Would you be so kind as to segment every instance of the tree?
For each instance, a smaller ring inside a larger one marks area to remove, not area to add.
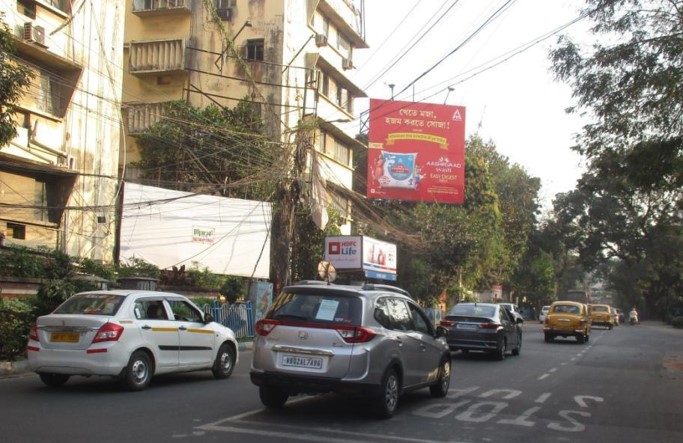
[[[140,150],[141,160],[133,165],[141,169],[143,178],[154,181],[162,187],[179,187],[183,190],[195,192],[261,200],[272,200],[274,189],[273,184],[285,171],[275,160],[278,156],[278,144],[270,143],[262,133],[262,120],[246,101],[241,101],[233,110],[212,105],[202,109],[195,108],[182,101],[168,102],[163,118],[138,137],[137,143]]]
[[[587,0],[587,14],[594,22],[593,30],[598,40],[591,51],[580,47],[564,36],[551,54],[557,77],[573,86],[578,105],[569,112],[585,112],[593,118],[577,139],[576,150],[588,159],[588,169],[576,190],[563,198],[565,204],[556,205],[560,219],[578,230],[577,241],[582,265],[590,270],[605,262],[616,260],[611,280],[615,286],[631,294],[630,299],[642,298],[653,311],[680,291],[683,256],[680,247],[669,248],[668,245],[680,245],[683,174],[683,35],[680,31],[683,13],[679,3],[665,0]]]
[[[5,145],[15,137],[17,133],[15,127],[16,125],[14,119],[16,112],[15,106],[30,83],[33,76],[31,71],[27,66],[18,64],[13,56],[15,49],[11,32],[4,20],[5,13],[3,11],[0,15],[0,146]]]

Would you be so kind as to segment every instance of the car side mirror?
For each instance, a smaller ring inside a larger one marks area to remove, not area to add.
[[[214,320],[213,316],[209,313],[205,313],[204,318],[204,322],[207,324],[213,322]]]
[[[448,335],[448,329],[440,325],[436,327],[436,336],[437,338],[444,337]]]
[[[517,317],[516,322],[516,323],[520,324],[524,323],[524,319],[520,317]]]

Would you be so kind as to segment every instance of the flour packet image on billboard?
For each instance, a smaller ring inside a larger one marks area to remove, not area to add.
[[[378,180],[381,187],[386,187],[416,189],[417,183],[415,177],[417,153],[395,153],[385,151],[381,153],[381,160],[383,163],[383,174]]]

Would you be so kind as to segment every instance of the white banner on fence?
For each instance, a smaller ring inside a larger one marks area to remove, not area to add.
[[[188,193],[135,184],[125,183],[120,242],[120,260],[142,259],[163,269],[184,265],[189,269],[196,261],[201,269],[208,268],[212,273],[268,279],[270,263],[270,231],[272,215],[271,203]]]

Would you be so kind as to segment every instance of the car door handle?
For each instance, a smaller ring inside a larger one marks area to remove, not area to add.
[[[188,328],[184,326],[180,326],[178,329],[182,331],[186,331],[187,329]]]
[[[152,329],[152,327],[148,325],[145,325],[141,327],[141,329],[146,330]]]

